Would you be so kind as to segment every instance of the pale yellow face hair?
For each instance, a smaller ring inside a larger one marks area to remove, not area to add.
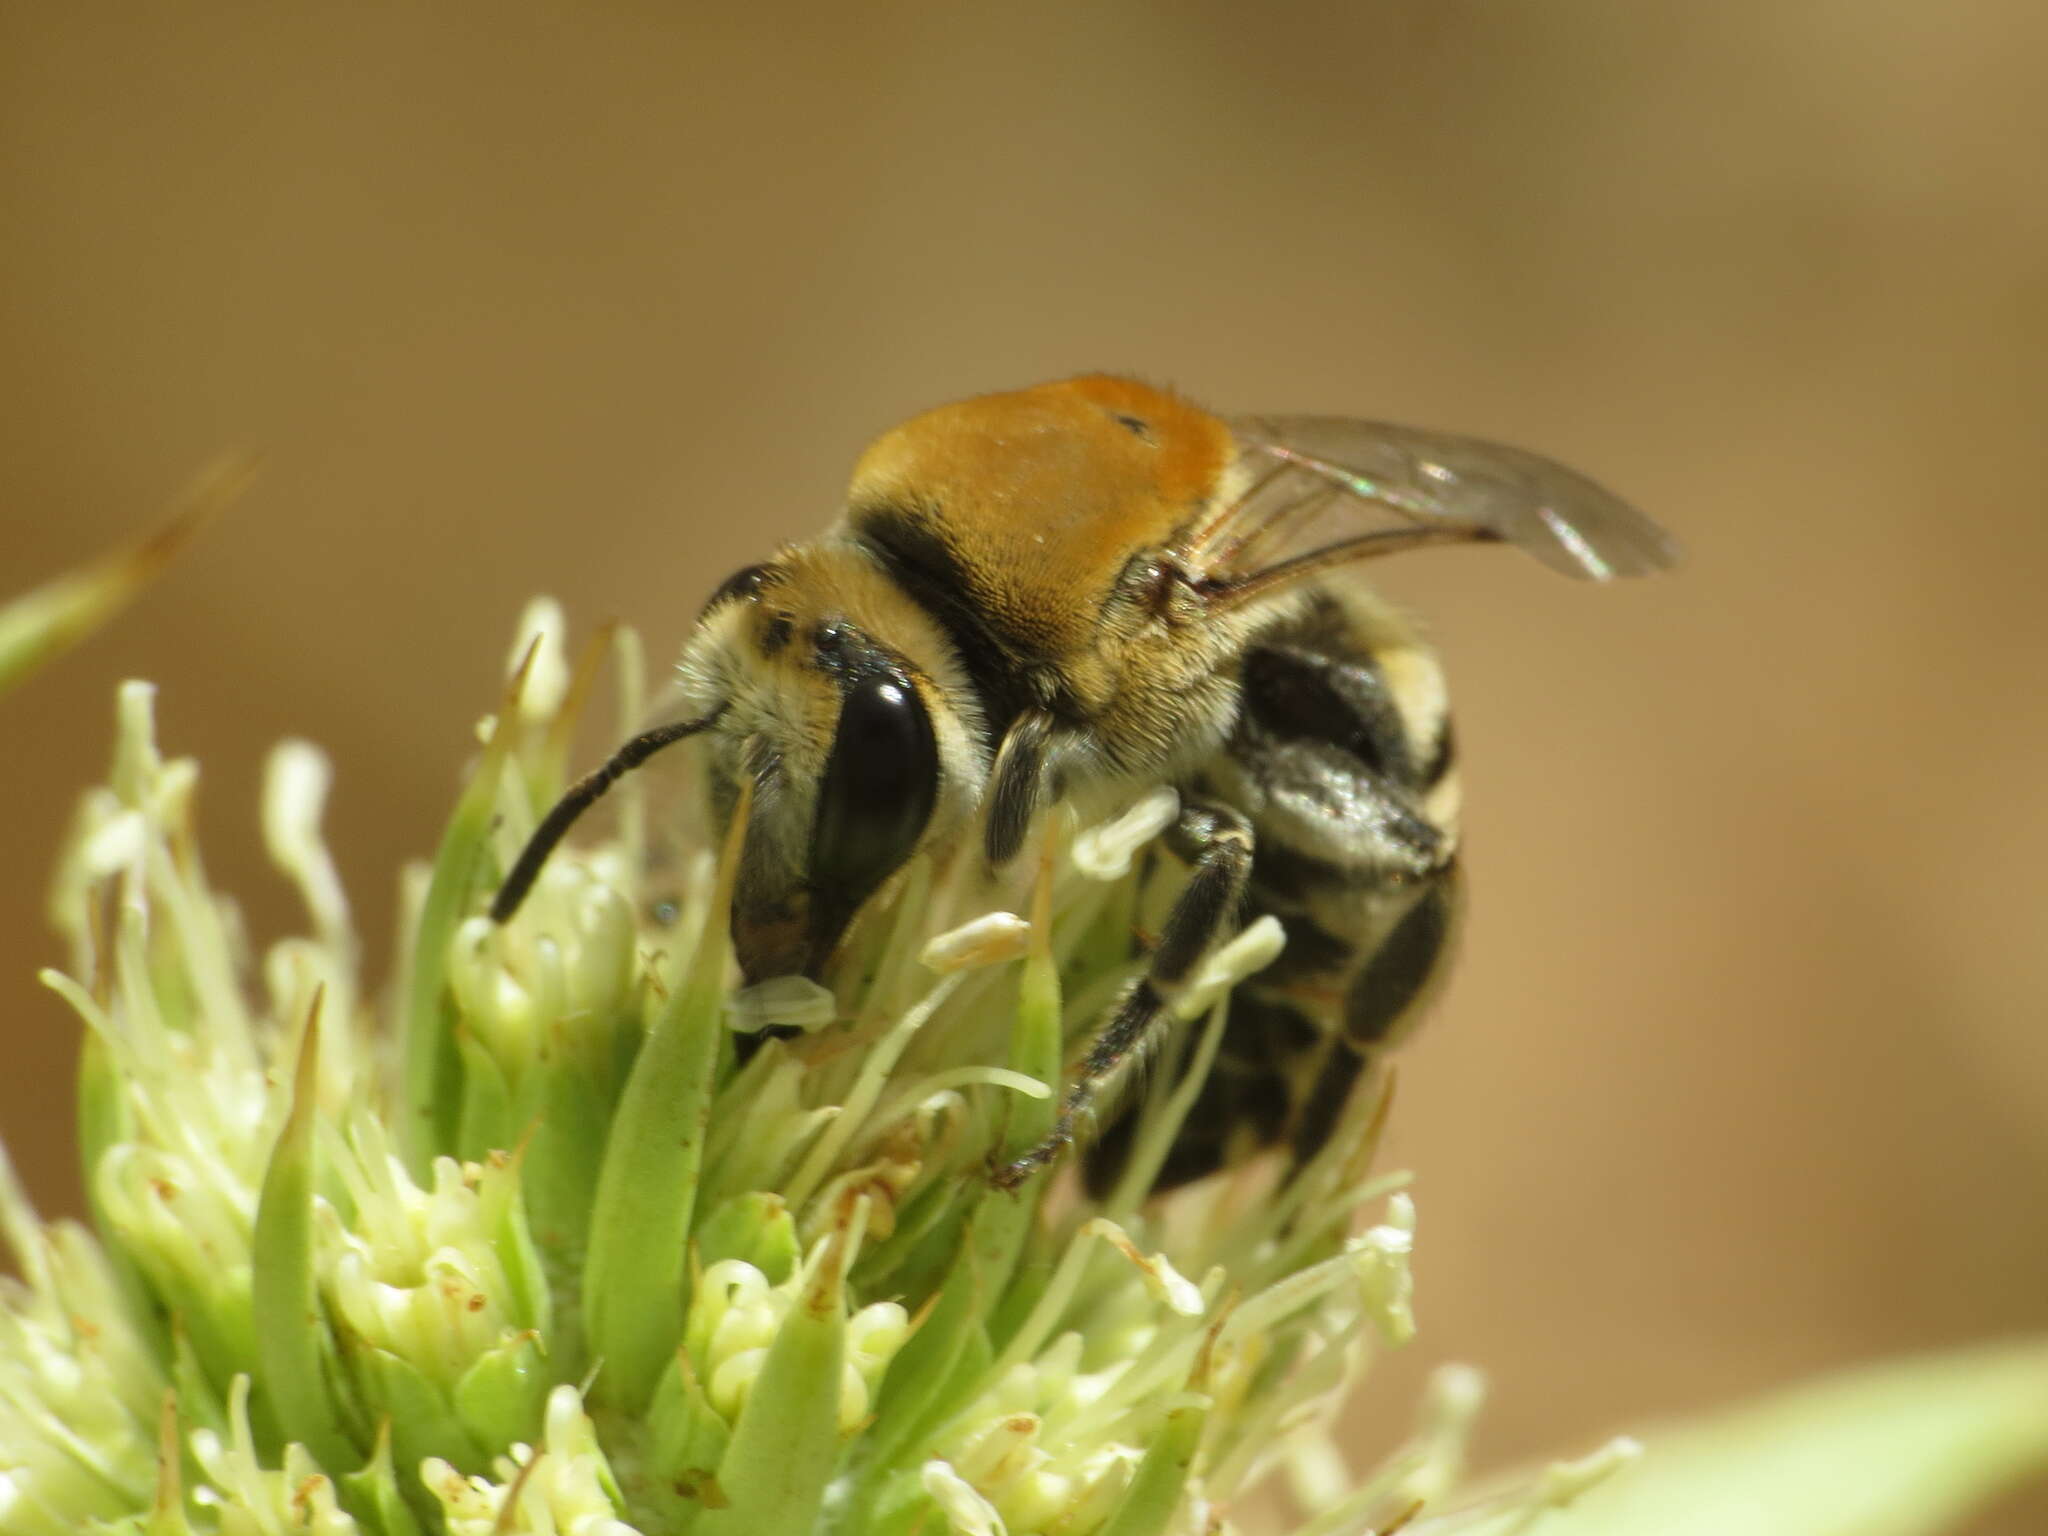
[[[753,787],[746,854],[736,901],[736,933],[750,971],[769,975],[802,949],[808,915],[803,894],[818,794],[838,730],[843,700],[839,684],[816,663],[816,636],[825,625],[844,625],[884,644],[901,659],[907,680],[923,702],[936,740],[939,764],[938,799],[917,848],[953,834],[974,810],[986,772],[983,724],[971,688],[935,621],[880,572],[863,552],[829,540],[781,549],[768,568],[773,572],[752,599],[715,605],[685,646],[669,711],[683,716],[721,710],[716,727],[704,735],[718,815],[729,814],[742,781]]]

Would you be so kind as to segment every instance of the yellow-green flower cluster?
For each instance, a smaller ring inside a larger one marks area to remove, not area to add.
[[[1230,985],[1273,959],[1285,936],[1267,920],[1220,948],[1184,1004],[1185,1027],[1146,1083],[1120,1187],[1096,1201],[1059,1176],[1001,1193],[986,1172],[1046,1134],[1065,1057],[1134,971],[1131,937],[1172,893],[1171,863],[1143,856],[1174,810],[1160,790],[1093,830],[1051,816],[1015,887],[991,890],[971,858],[916,868],[858,932],[836,996],[788,983],[733,994],[726,931],[734,849],[683,858],[680,893],[655,916],[630,786],[616,838],[554,859],[519,918],[500,929],[479,914],[513,851],[561,785],[568,730],[606,645],[568,666],[558,614],[532,610],[508,687],[433,865],[406,881],[404,972],[380,1018],[319,826],[327,770],[310,747],[278,751],[263,806],[268,846],[303,896],[307,932],[253,955],[234,908],[207,883],[193,831],[194,766],[158,755],[149,688],[122,691],[113,775],[82,806],[54,903],[73,958],[51,979],[88,1028],[80,1103],[93,1226],[38,1223],[9,1179],[0,1211],[22,1278],[0,1297],[0,1532],[269,1533],[848,1536],[1140,1536],[1244,1529],[1247,1493],[1275,1473],[1315,1507],[1304,1533],[1507,1528],[1577,1488],[1563,1473],[1524,1493],[1461,1507],[1455,1488],[1474,1379],[1444,1377],[1412,1442],[1356,1482],[1344,1475],[1327,1431],[1374,1352],[1409,1337],[1415,1209],[1399,1176],[1369,1177],[1377,1106],[1361,1101],[1323,1154],[1294,1176],[1253,1165],[1158,1199],[1148,1192],[1215,1050]],[[624,635],[610,638],[634,716],[638,657]]]

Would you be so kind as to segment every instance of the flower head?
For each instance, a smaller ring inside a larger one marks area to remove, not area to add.
[[[1051,1175],[1000,1191],[987,1172],[1045,1137],[1068,1049],[1130,978],[1133,915],[1159,899],[1168,863],[1135,857],[1173,817],[1172,795],[1157,790],[1092,830],[1053,815],[1018,886],[990,891],[968,858],[913,868],[854,932],[836,994],[805,982],[733,991],[727,929],[735,850],[698,850],[673,901],[654,912],[630,788],[620,837],[554,858],[518,918],[499,926],[480,913],[517,843],[560,786],[567,729],[605,646],[571,666],[553,607],[538,604],[434,865],[407,881],[407,957],[388,1018],[373,1009],[341,889],[318,832],[327,769],[311,747],[280,748],[263,805],[267,844],[304,899],[307,931],[253,957],[233,907],[205,879],[190,815],[196,768],[158,753],[149,688],[123,689],[113,775],[84,801],[54,898],[72,964],[49,978],[87,1025],[81,1125],[96,1229],[38,1223],[9,1181],[0,1208],[23,1278],[0,1295],[0,1525],[9,1531],[488,1533],[1144,1533],[1236,1530],[1247,1490],[1277,1472],[1316,1501],[1315,1536],[1413,1517],[1446,1532],[1524,1505],[1458,1506],[1454,1490],[1476,1379],[1445,1377],[1413,1441],[1355,1484],[1344,1481],[1327,1429],[1373,1355],[1411,1335],[1414,1208],[1401,1175],[1369,1176],[1381,1105],[1363,1098],[1305,1168],[1248,1165],[1161,1198],[1150,1191],[1216,1048],[1230,987],[1272,960],[1286,937],[1268,918],[1221,947],[1182,995],[1173,1059],[1132,1091],[1136,1125],[1118,1187],[1097,1201]],[[638,652],[622,633],[608,639],[634,692]],[[1576,1485],[1556,1477],[1526,1495],[1548,1504]]]

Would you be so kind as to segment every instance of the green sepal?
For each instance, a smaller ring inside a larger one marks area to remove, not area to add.
[[[105,1250],[125,1300],[127,1317],[160,1359],[168,1354],[171,1342],[165,1311],[158,1305],[156,1295],[107,1216],[95,1174],[107,1149],[132,1136],[132,1113],[123,1080],[106,1043],[96,1030],[86,1029],[81,1038],[79,1073],[76,1085],[80,1163],[87,1208],[94,1228],[103,1237]]]
[[[663,1374],[647,1416],[647,1480],[652,1508],[660,1518],[658,1528],[680,1532],[689,1529],[703,1512],[724,1508],[728,1501],[718,1477],[731,1437],[731,1430],[710,1403],[686,1351],[678,1350]]]
[[[170,1341],[169,1374],[181,1422],[188,1428],[203,1428],[225,1436],[228,1426],[225,1401],[208,1376],[195,1351],[181,1319],[173,1317],[169,1329]]]
[[[428,1178],[434,1156],[455,1155],[460,1132],[462,1058],[455,1042],[461,1017],[452,997],[444,991],[407,1014],[404,1033],[407,1097],[397,1129],[407,1169],[417,1182]]]
[[[870,1499],[862,1506],[857,1527],[862,1536],[922,1536],[926,1533],[948,1533],[953,1529],[923,1483],[921,1463],[913,1463],[886,1475],[870,1491]]]
[[[392,1457],[389,1419],[380,1421],[370,1458],[362,1467],[336,1477],[339,1497],[347,1509],[374,1536],[426,1536],[421,1521],[398,1482]]]
[[[501,1066],[484,1044],[468,1029],[459,1024],[453,1030],[460,1064],[460,1107],[456,1135],[455,1155],[462,1161],[479,1162],[494,1151],[509,1150],[517,1136],[510,1085]]]
[[[108,1149],[132,1136],[133,1120],[125,1080],[107,1044],[95,1028],[82,1032],[77,1083],[77,1132],[81,1172],[96,1224],[103,1232],[109,1229],[96,1195],[96,1174]]]
[[[492,1166],[480,1182],[481,1214],[491,1235],[492,1248],[505,1276],[511,1325],[535,1331],[546,1342],[554,1323],[553,1298],[542,1256],[532,1234],[524,1194],[528,1165],[524,1150],[513,1155],[507,1167]]]
[[[535,1334],[526,1331],[484,1352],[462,1374],[451,1393],[456,1415],[478,1446],[505,1447],[515,1442],[538,1443],[547,1398],[555,1380]]]
[[[845,1311],[844,1268],[847,1234],[843,1226],[827,1239],[794,1304],[784,1316],[746,1398],[718,1471],[718,1483],[728,1507],[705,1513],[696,1528],[707,1536],[811,1536],[839,1453],[838,1415],[844,1365]]]
[[[604,1362],[593,1391],[603,1405],[629,1415],[645,1407],[682,1334],[685,1309],[685,1264],[722,1036],[727,914],[746,816],[737,814],[692,956],[678,985],[644,1042],[621,1095],[598,1181],[583,1281],[589,1349]]]
[[[424,1184],[435,1156],[454,1153],[459,1145],[463,1105],[462,1060],[455,1041],[459,1015],[447,986],[447,958],[451,943],[486,868],[499,784],[515,732],[512,725],[531,649],[508,683],[488,741],[473,774],[458,800],[437,852],[408,957],[403,1020],[403,1117],[399,1135],[411,1173]]]
[[[535,1241],[553,1268],[571,1276],[579,1271],[585,1259],[589,1224],[609,1130],[623,1074],[612,1039],[626,1032],[638,1035],[640,1018],[637,1008],[618,1012],[602,1032],[607,1038],[601,1061],[589,1059],[591,1053],[558,1050],[552,1042],[544,1044],[537,1068],[527,1074],[516,1097],[514,1113],[526,1139],[521,1168],[525,1201]]]
[[[255,1378],[285,1440],[301,1443],[331,1474],[358,1464],[364,1448],[350,1435],[336,1394],[332,1335],[315,1277],[313,1220],[319,1047],[318,999],[301,1043],[290,1110],[271,1155],[259,1199],[252,1241],[252,1311],[256,1335]]]
[[[1029,1245],[1022,1254],[998,1303],[986,1323],[986,1333],[994,1350],[1000,1353],[1030,1316],[1044,1294],[1058,1265],[1039,1245]]]
[[[975,1204],[974,1197],[962,1191],[955,1179],[941,1175],[914,1192],[896,1216],[896,1226],[887,1239],[865,1246],[852,1271],[852,1286],[858,1295],[927,1296],[937,1289],[946,1270],[961,1249],[961,1234]]]
[[[417,1468],[427,1457],[438,1456],[470,1475],[489,1471],[489,1457],[469,1433],[447,1397],[411,1363],[391,1352],[355,1339],[347,1354],[362,1397],[390,1423],[396,1465]]]
[[[1188,1402],[1169,1411],[1111,1517],[1101,1529],[1100,1536],[1155,1536],[1167,1529],[1181,1503],[1208,1416],[1208,1407]]]
[[[870,1462],[888,1468],[915,1454],[925,1437],[975,1386],[994,1358],[980,1320],[985,1297],[976,1270],[975,1250],[971,1242],[964,1244],[934,1306],[891,1362],[877,1399],[874,1423],[868,1433]]]
[[[695,1231],[694,1242],[701,1267],[707,1268],[725,1259],[740,1259],[762,1272],[771,1286],[783,1284],[794,1272],[801,1254],[794,1219],[780,1195],[764,1191],[749,1191],[722,1201]]]
[[[195,1385],[203,1385],[204,1397],[215,1404],[225,1403],[224,1385],[246,1370],[257,1357],[249,1289],[224,1283],[208,1294],[193,1290],[179,1275],[166,1286],[160,1277],[152,1285],[181,1337]],[[274,1452],[283,1442],[268,1395],[253,1400],[249,1407],[252,1435],[258,1445]],[[185,1388],[180,1385],[180,1404],[187,1402]]]

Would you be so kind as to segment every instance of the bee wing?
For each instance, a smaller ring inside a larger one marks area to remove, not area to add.
[[[1254,551],[1269,562],[1273,538],[1308,521],[1322,525],[1333,501],[1355,534],[1355,515],[1364,505],[1382,508],[1406,524],[1516,544],[1550,568],[1572,577],[1602,581],[1664,569],[1678,557],[1675,540],[1642,513],[1586,476],[1544,457],[1511,446],[1434,431],[1341,417],[1240,417],[1229,425],[1254,462],[1252,487],[1232,517],[1221,563],[1243,570],[1243,558]]]

